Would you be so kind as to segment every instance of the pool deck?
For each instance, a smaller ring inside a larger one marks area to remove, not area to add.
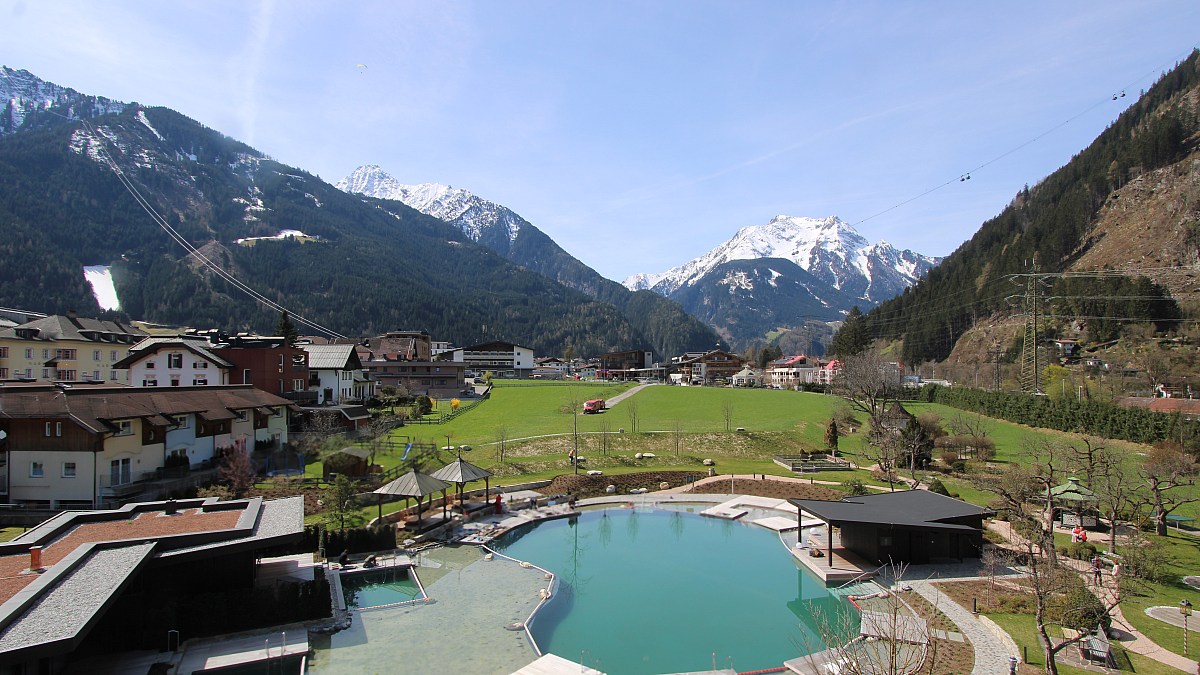
[[[793,546],[789,549],[795,558],[824,581],[827,585],[844,583],[858,578],[869,579],[877,574],[879,566],[871,563],[841,546],[840,537],[835,533],[833,537],[832,556],[827,543],[828,532],[819,527],[808,530],[808,546],[802,548]],[[811,550],[817,550],[821,557],[813,557]]]

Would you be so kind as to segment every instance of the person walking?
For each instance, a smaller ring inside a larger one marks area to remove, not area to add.
[[[1099,556],[1095,556],[1092,562],[1092,566],[1095,584],[1098,586],[1102,586],[1102,573],[1103,569],[1101,560]]]

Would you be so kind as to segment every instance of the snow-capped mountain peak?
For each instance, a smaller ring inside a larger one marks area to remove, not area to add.
[[[0,136],[17,131],[40,113],[50,111],[59,116],[75,119],[122,112],[127,104],[102,97],[81,94],[73,89],[42,80],[25,70],[16,70],[0,65]]]
[[[458,227],[474,241],[502,236],[510,242],[516,238],[525,222],[520,216],[503,206],[476,196],[466,190],[439,183],[403,184],[377,165],[365,165],[359,167],[347,177],[336,183],[336,187],[348,193],[401,202],[418,211],[445,221]]]
[[[696,259],[660,274],[637,274],[623,282],[630,289],[649,288],[669,297],[681,289],[699,283],[715,268],[730,261],[775,258],[789,260],[834,288],[871,304],[894,296],[934,266],[939,260],[908,251],[898,251],[885,241],[871,244],[849,224],[834,216],[819,218],[778,215],[764,225],[743,227],[729,240]]]

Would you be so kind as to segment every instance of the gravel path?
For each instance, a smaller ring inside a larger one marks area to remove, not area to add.
[[[974,650],[974,665],[971,675],[994,675],[1009,672],[1010,656],[1020,657],[1019,653],[1009,653],[1009,649],[996,634],[971,613],[939,590],[927,580],[904,581],[951,620],[971,643]],[[954,579],[944,577],[941,581],[949,581]],[[979,577],[973,576],[968,578],[974,579]]]

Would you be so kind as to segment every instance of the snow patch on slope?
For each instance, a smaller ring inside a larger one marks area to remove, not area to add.
[[[85,266],[83,270],[85,278],[91,287],[94,297],[101,308],[105,310],[120,310],[120,305],[119,301],[109,266]]]
[[[164,137],[158,132],[150,122],[147,117],[144,110],[138,110],[136,116],[139,122],[148,128],[159,141],[165,141]]]

